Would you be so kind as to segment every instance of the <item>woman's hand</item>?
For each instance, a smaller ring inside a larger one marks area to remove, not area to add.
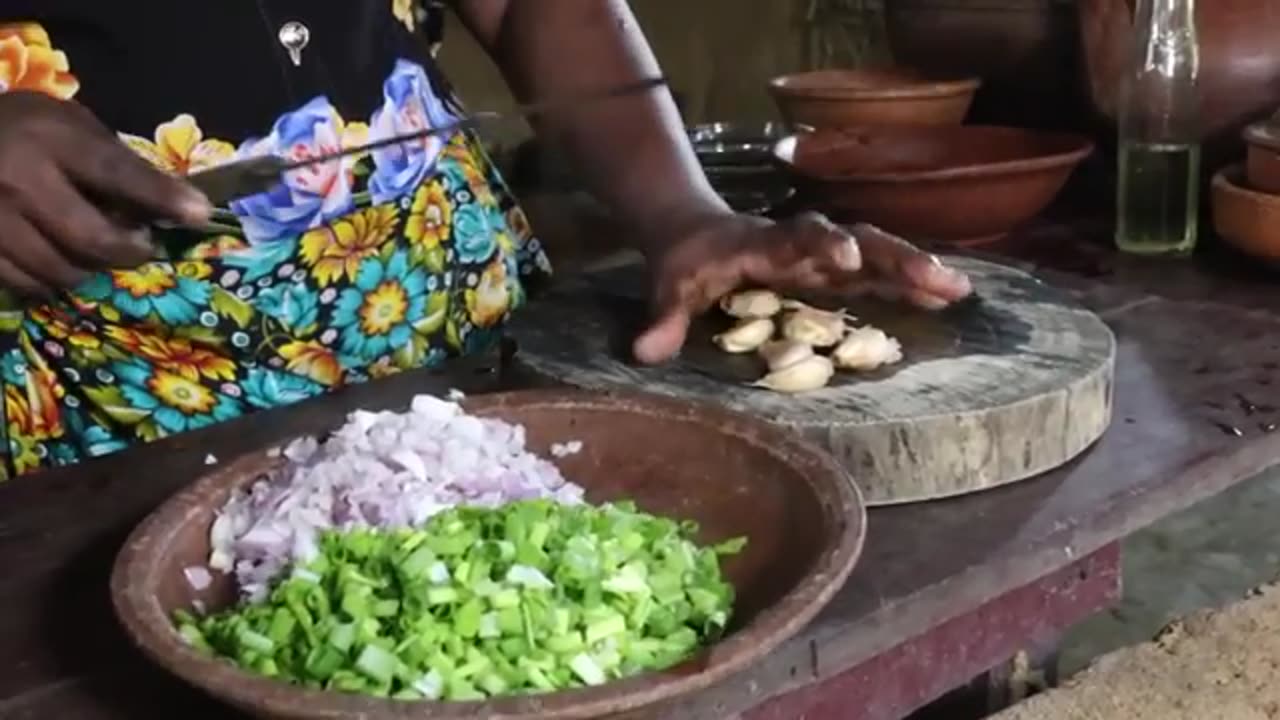
[[[197,224],[205,221],[211,209],[202,195],[180,180],[154,169],[124,145],[83,106],[30,92],[13,92],[0,96],[0,287],[23,295],[42,296],[80,283],[87,273],[98,269],[138,265],[154,255],[145,229],[132,221],[124,223],[101,208],[100,201],[131,210],[141,222],[155,217]]]
[[[940,309],[969,295],[972,289],[966,276],[903,240],[866,224],[853,227],[850,234],[817,214],[806,214],[781,222],[734,214],[719,214],[696,223],[669,241],[650,245],[657,249],[648,253],[653,277],[654,323],[634,342],[634,354],[639,361],[651,364],[668,360],[682,348],[692,319],[710,308],[722,297],[743,286],[763,286],[783,290],[818,290],[849,294],[872,293],[930,309]]]

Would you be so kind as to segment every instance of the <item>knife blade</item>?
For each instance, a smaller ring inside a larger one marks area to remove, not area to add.
[[[390,146],[418,141],[432,136],[446,136],[465,128],[500,119],[527,117],[644,92],[668,83],[664,77],[656,77],[597,91],[516,106],[507,112],[480,112],[444,125],[382,139],[310,158],[292,159],[270,154],[231,162],[188,175],[185,179],[203,193],[216,208],[236,199],[268,191],[282,180],[284,173],[315,165],[332,162],[341,158],[364,153]]]

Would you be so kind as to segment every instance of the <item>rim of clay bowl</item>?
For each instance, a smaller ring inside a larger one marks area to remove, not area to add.
[[[856,70],[827,69],[785,74],[770,79],[768,86],[772,92],[792,97],[839,100],[858,99],[880,99],[942,97],[975,92],[983,83],[980,77],[939,78],[915,71],[902,69]],[[837,77],[864,78],[869,82],[865,85],[836,81],[825,83],[820,79]],[[877,79],[883,80],[885,84],[871,84]]]
[[[1269,193],[1252,188],[1247,183],[1245,166],[1241,163],[1234,163],[1224,167],[1215,173],[1212,180],[1212,185],[1225,189],[1229,192],[1248,198],[1262,204],[1280,206],[1280,195]]]
[[[1273,268],[1280,267],[1280,253],[1273,252],[1269,244],[1254,242],[1254,237],[1242,237],[1231,231],[1235,223],[1225,218],[1221,204],[1234,196],[1236,202],[1246,202],[1275,211],[1280,211],[1280,196],[1252,189],[1246,185],[1246,171],[1243,163],[1234,163],[1223,168],[1214,174],[1211,184],[1212,215],[1215,231],[1222,241],[1231,246],[1235,251]]]
[[[943,181],[975,176],[986,177],[1034,172],[1078,164],[1094,152],[1096,144],[1086,136],[1074,133],[1036,130],[1007,126],[981,125],[965,125],[944,127],[901,127],[885,128],[895,132],[912,132],[922,134],[934,132],[999,132],[1018,133],[1062,140],[1069,150],[1013,159],[953,166],[934,169],[860,173],[822,174],[805,171],[792,162],[801,134],[795,134],[775,142],[772,153],[773,159],[797,177],[824,182],[916,183],[924,181]],[[847,135],[876,130],[876,128],[823,129],[819,133]]]
[[[866,534],[866,510],[861,493],[847,471],[829,455],[797,434],[715,406],[637,393],[554,389],[521,391],[479,396],[464,403],[470,412],[488,413],[510,406],[626,410],[637,413],[704,424],[758,446],[791,465],[806,479],[831,529],[830,543],[815,557],[811,572],[770,608],[764,609],[737,631],[666,672],[643,674],[598,686],[539,695],[511,696],[479,702],[400,701],[296,687],[249,673],[221,660],[207,657],[182,642],[153,593],[161,570],[155,560],[188,521],[230,485],[240,486],[280,459],[268,459],[268,450],[248,454],[204,476],[167,500],[134,530],[117,556],[109,585],[116,614],[137,647],[155,664],[226,703],[272,717],[338,719],[355,717],[402,720],[430,718],[436,720],[482,717],[492,720],[583,719],[630,711],[703,690],[750,666],[802,630],[820,612],[843,585],[860,556]]]
[[[1280,152],[1280,121],[1275,117],[1248,125],[1241,133],[1246,143],[1275,152]]]

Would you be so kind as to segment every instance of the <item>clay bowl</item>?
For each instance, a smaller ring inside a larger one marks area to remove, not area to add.
[[[1214,176],[1211,190],[1213,222],[1217,235],[1229,244],[1244,253],[1273,265],[1280,265],[1280,195],[1259,192],[1246,186],[1244,171],[1238,164],[1222,170]]]
[[[885,70],[823,70],[780,76],[770,81],[768,88],[782,115],[789,123],[819,128],[840,128],[873,125],[902,125],[917,126],[960,125],[967,114],[981,81],[976,78],[940,79],[903,69]]]
[[[725,565],[739,596],[729,634],[679,667],[588,689],[479,702],[402,702],[304,689],[254,676],[195,652],[179,639],[168,620],[175,609],[192,607],[197,600],[214,609],[227,606],[234,598],[230,580],[224,577],[201,593],[184,580],[183,568],[207,563],[209,529],[215,512],[233,490],[252,481],[277,461],[265,451],[241,458],[205,476],[169,500],[135,530],[117,558],[110,586],[117,615],[136,644],[155,662],[217,698],[259,717],[310,719],[362,718],[372,720],[481,718],[535,720],[607,717],[655,707],[709,686],[754,663],[805,627],[843,584],[860,553],[865,530],[865,513],[860,495],[846,473],[831,457],[794,435],[762,421],[710,407],[646,396],[547,390],[485,396],[468,402],[469,411],[524,424],[531,448],[545,455],[551,443],[575,439],[585,443],[582,453],[558,461],[566,476],[588,488],[588,500],[634,499],[643,509],[699,522],[703,542],[747,535],[748,548]]]
[[[1092,141],[1075,135],[990,126],[943,126],[935,127],[887,127],[821,131],[788,137],[775,147],[775,158],[795,175],[805,201],[840,222],[867,222],[913,240],[946,242],[957,245],[976,245],[996,240],[1041,212],[1058,194],[1077,165],[1093,151]]]
[[[1249,187],[1265,193],[1280,194],[1280,128],[1274,120],[1250,125],[1243,133],[1247,148],[1245,175]]]

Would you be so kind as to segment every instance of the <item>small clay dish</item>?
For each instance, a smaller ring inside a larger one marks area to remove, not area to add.
[[[644,711],[656,717],[675,717],[669,705],[753,665],[806,626],[842,586],[860,554],[866,525],[864,505],[849,476],[832,457],[793,433],[761,420],[698,404],[636,394],[604,394],[567,390],[543,390],[478,397],[465,403],[470,412],[524,425],[530,448],[547,458],[551,444],[575,440],[583,443],[581,452],[556,461],[566,477],[586,487],[589,502],[631,499],[646,511],[698,522],[703,543],[746,535],[746,550],[724,563],[737,595],[732,623],[725,637],[677,667],[585,689],[466,702],[396,701],[297,687],[251,674],[191,649],[174,630],[171,618],[176,609],[223,609],[236,599],[230,578],[219,575],[210,587],[198,591],[184,579],[184,568],[207,564],[211,523],[228,496],[283,461],[266,451],[242,457],[199,479],[165,503],[134,531],[117,558],[110,585],[116,612],[130,637],[153,661],[216,698],[258,717],[320,720],[359,718],[366,720],[557,720],[594,718]]]
[[[942,79],[905,69],[864,69],[860,70],[823,70],[780,76],[770,81],[768,89],[787,122],[819,128],[841,128],[874,125],[958,125],[964,121],[981,82],[978,78]]]
[[[1218,171],[1212,182],[1211,191],[1213,220],[1216,233],[1222,240],[1244,253],[1275,266],[1280,266],[1280,195],[1257,191],[1245,185],[1245,171],[1239,164]]]
[[[1280,123],[1275,118],[1251,125],[1243,132],[1247,148],[1245,175],[1248,186],[1258,191],[1273,194],[1280,195]]]
[[[959,245],[976,245],[994,241],[1036,216],[1056,197],[1078,164],[1094,150],[1092,141],[1077,135],[990,126],[883,127],[818,131],[786,138],[775,147],[775,157],[796,176],[801,201],[842,222],[866,222],[913,240],[936,241]]]

